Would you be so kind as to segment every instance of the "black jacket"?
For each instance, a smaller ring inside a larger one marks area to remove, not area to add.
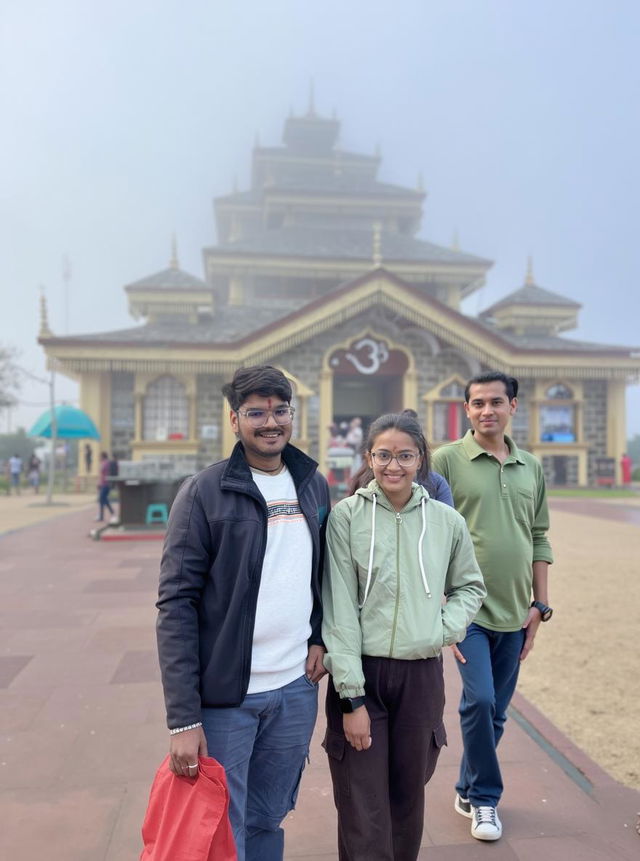
[[[169,728],[186,726],[201,720],[201,707],[227,707],[241,705],[249,684],[256,605],[267,538],[267,505],[253,480],[241,443],[237,443],[229,459],[212,465],[184,482],[173,504],[169,518],[162,557],[158,598],[157,642]],[[326,520],[331,506],[327,482],[316,470],[317,464],[299,449],[287,444],[282,455],[296,486],[299,503],[309,527],[313,544],[311,583],[313,596],[310,645],[321,644],[321,578]]]

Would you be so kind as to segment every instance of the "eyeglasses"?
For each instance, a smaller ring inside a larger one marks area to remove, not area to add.
[[[384,450],[380,450],[370,452],[372,458],[377,465],[383,467],[388,466],[395,459],[400,467],[413,467],[420,457],[419,453],[404,451],[392,456],[391,452]]]
[[[243,410],[236,410],[237,414],[243,416],[251,427],[256,428],[262,427],[268,423],[269,416],[273,416],[276,424],[280,426],[285,426],[291,424],[295,412],[295,408],[290,406],[284,406],[269,410],[252,408]]]

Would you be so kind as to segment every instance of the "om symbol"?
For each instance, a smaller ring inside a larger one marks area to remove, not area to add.
[[[384,342],[380,341],[376,342],[372,338],[366,337],[354,343],[353,348],[354,352],[349,352],[345,353],[345,359],[351,362],[359,373],[368,375],[375,374],[379,369],[389,358],[389,352]],[[361,355],[358,357],[357,353]]]

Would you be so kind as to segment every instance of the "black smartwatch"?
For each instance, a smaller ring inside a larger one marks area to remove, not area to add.
[[[553,609],[541,602],[542,601],[533,600],[530,606],[533,608],[534,606],[540,612],[541,616],[541,621],[546,623],[550,619],[553,613]]]
[[[342,698],[339,700],[340,706],[340,711],[344,714],[349,714],[354,712],[358,708],[364,705],[365,699],[364,695],[359,697],[349,698]]]

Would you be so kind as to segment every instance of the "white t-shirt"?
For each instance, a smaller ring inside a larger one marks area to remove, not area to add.
[[[258,693],[283,687],[304,673],[311,627],[310,620],[313,603],[311,580],[313,546],[310,531],[299,505],[293,480],[285,465],[282,472],[274,476],[252,471],[254,481],[267,503],[268,515],[268,534],[257,604],[253,642],[251,672],[248,693]]]

